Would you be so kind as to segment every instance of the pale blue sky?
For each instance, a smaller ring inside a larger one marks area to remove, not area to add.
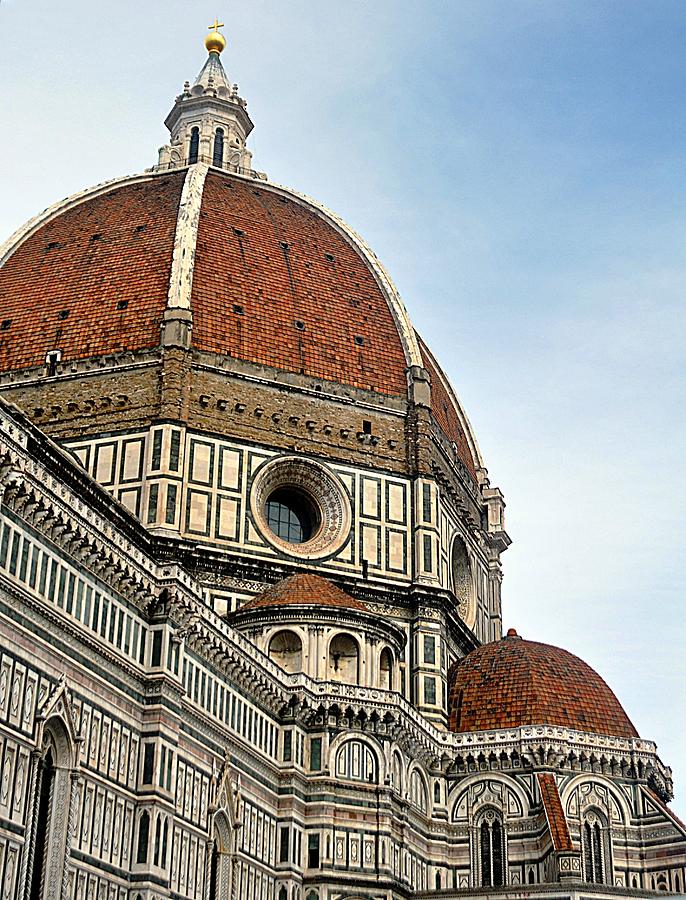
[[[580,0],[369,2],[255,0],[248,4],[177,0],[106,3],[6,0],[0,6],[0,71],[3,94],[3,134],[0,152],[0,240],[44,205],[92,183],[152,165],[165,134],[162,122],[185,78],[194,78],[205,57],[201,40],[216,11],[225,21],[229,47],[223,58],[231,78],[238,81],[256,125],[252,141],[257,169],[328,204],[365,236],[391,271],[417,326],[446,366],[475,428],[493,481],[504,490],[513,545],[505,555],[504,622],[527,637],[564,646],[595,666],[617,692],[642,735],[657,741],[663,760],[675,768],[676,810],[686,817],[686,630],[682,608],[684,572],[685,341],[684,202],[686,198],[686,5],[682,2],[584,2]]]

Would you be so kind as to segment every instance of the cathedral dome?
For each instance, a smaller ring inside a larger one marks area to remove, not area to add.
[[[373,252],[343,221],[311,199],[265,181],[200,164],[170,169],[162,168],[100,185],[60,202],[27,223],[0,248],[0,372],[42,370],[50,354],[56,355],[57,372],[76,372],[76,363],[125,354],[154,353],[163,345],[165,323],[187,317],[189,348],[197,354],[247,363],[274,378],[306,377],[317,390],[370,391],[384,403],[406,402],[410,372],[425,370],[432,384],[434,419],[473,480],[481,463],[469,425],[445,376],[416,334],[397,291]]]
[[[466,732],[512,728],[528,725],[552,725],[598,734],[627,738],[639,737],[636,730],[613,692],[601,677],[583,661],[564,649],[523,639],[511,628],[505,638],[479,647],[453,666],[450,675],[449,708],[451,731]]]

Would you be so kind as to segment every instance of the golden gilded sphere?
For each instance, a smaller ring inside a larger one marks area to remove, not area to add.
[[[204,42],[208,53],[215,52],[221,54],[226,46],[226,40],[222,34],[218,31],[213,31],[205,37]]]

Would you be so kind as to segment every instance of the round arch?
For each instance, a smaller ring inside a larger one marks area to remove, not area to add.
[[[581,773],[573,777],[560,789],[560,796],[563,808],[567,814],[568,803],[575,790],[586,784],[600,784],[607,792],[609,797],[613,799],[622,815],[622,824],[626,825],[631,819],[632,814],[628,799],[621,794],[609,780],[596,773]],[[611,814],[611,810],[604,810],[605,815]],[[598,805],[591,803],[589,807]]]
[[[516,795],[522,811],[522,815],[526,816],[533,805],[533,799],[526,788],[511,777],[502,773],[493,771],[488,773],[482,772],[475,773],[462,781],[454,798],[449,803],[449,821],[456,822],[456,810],[465,794],[476,784],[480,783],[495,782],[499,783],[510,790]],[[483,805],[487,805],[485,801]]]
[[[367,733],[359,732],[346,732],[337,736],[331,743],[329,747],[329,771],[335,775],[339,751],[348,743],[357,742],[363,745],[373,754],[376,773],[376,783],[383,784],[386,777],[386,761],[382,747],[377,740]]]
[[[362,658],[360,643],[357,637],[347,631],[339,630],[330,637],[327,648],[327,679],[352,684],[359,684],[361,680]]]
[[[295,674],[303,671],[304,643],[301,635],[297,629],[287,627],[274,630],[268,638],[267,643],[267,655],[289,674]]]

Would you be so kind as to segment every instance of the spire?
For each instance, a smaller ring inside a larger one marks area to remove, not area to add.
[[[246,140],[254,126],[248,114],[246,101],[239,96],[237,84],[231,83],[221,62],[220,55],[226,47],[226,39],[218,30],[224,26],[216,18],[204,40],[208,57],[193,84],[187,82],[164,123],[170,132],[170,143],[160,148],[158,168],[171,168],[197,163],[201,163],[259,178],[267,177],[252,170],[252,155],[246,146]]]

